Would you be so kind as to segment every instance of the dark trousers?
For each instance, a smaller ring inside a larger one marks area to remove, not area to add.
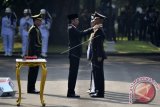
[[[68,94],[74,94],[75,92],[75,88],[77,77],[79,66],[79,64],[80,58],[72,56],[70,58],[69,56],[69,61],[70,65],[69,70],[68,83]]]
[[[104,93],[104,77],[103,64],[103,60],[101,61],[93,60],[92,63],[92,70],[94,78],[95,88],[95,90],[99,93],[97,94],[103,95]]]
[[[35,86],[38,74],[39,68],[39,66],[34,66],[36,67],[29,67],[28,79],[28,83],[27,90],[30,91],[28,90],[32,91],[30,90],[35,90]]]

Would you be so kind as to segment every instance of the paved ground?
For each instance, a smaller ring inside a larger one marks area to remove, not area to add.
[[[84,58],[81,59],[81,61],[78,78],[76,89],[76,92],[81,95],[81,99],[70,99],[66,97],[67,88],[68,66],[69,68],[67,56],[54,55],[48,58],[47,66],[48,72],[44,95],[47,107],[129,107],[127,106],[134,107],[159,107],[160,105],[159,90],[157,93],[155,100],[149,104],[128,104],[129,90],[129,86],[133,80],[139,77],[144,76],[148,76],[154,79],[160,84],[160,57],[123,57],[111,56],[106,60],[104,64],[105,78],[105,98],[91,98],[86,91],[88,90],[90,82],[90,66],[88,61]],[[27,67],[21,68],[22,92],[22,102],[21,107],[39,107],[41,106],[39,98],[39,95],[32,95],[26,93],[27,75]],[[15,89],[17,92],[17,85],[15,75],[15,61],[16,57],[12,58],[0,57],[0,77],[11,77],[15,85]],[[19,93],[16,93],[15,97],[0,97],[0,107],[12,107],[16,106],[16,100]],[[37,89],[39,88],[40,78],[40,72],[39,74],[37,85]]]

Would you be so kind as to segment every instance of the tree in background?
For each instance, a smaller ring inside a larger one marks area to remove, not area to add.
[[[53,43],[54,42],[55,44],[64,45],[68,45],[68,40],[67,29],[68,25],[67,27],[68,22],[67,15],[73,13],[79,13],[79,5],[80,1],[78,0],[54,0],[50,1],[52,0],[46,0],[50,3],[48,3],[49,6],[47,7],[50,7],[49,10],[52,10],[52,14],[55,13],[55,17],[53,19],[52,27],[51,31],[50,40],[53,41],[49,43]]]
[[[90,27],[91,13],[92,15],[95,11],[95,0],[81,0],[80,7],[79,18],[80,22],[79,26],[80,30],[82,30],[86,29]]]
[[[53,19],[53,21],[50,36],[50,40],[49,44],[51,45],[56,44],[66,45],[68,44],[67,27],[67,15],[71,13],[79,13],[79,6],[80,0],[24,0],[0,0],[0,7],[2,12],[0,13],[3,13],[6,7],[11,7],[13,11],[15,11],[19,19],[23,14],[23,10],[26,8],[30,8],[32,10],[32,14],[38,14],[40,10],[40,9],[44,8],[45,9],[52,15]],[[0,14],[1,17],[3,15],[1,14]]]
[[[51,29],[50,37],[49,41],[50,45],[57,44],[67,45],[68,41],[67,30],[67,25],[68,21],[67,19],[67,15],[71,13],[80,13],[82,8],[85,12],[87,9],[87,13],[89,13],[87,17],[89,17],[91,13],[92,13],[96,10],[100,10],[99,6],[102,6],[101,11],[104,11],[102,12],[107,13],[108,19],[111,20],[112,11],[114,11],[111,9],[113,2],[116,6],[116,7],[121,9],[125,6],[128,5],[134,9],[134,11],[137,6],[143,6],[143,5],[147,6],[150,4],[152,4],[159,8],[160,8],[160,0],[0,0],[0,16],[1,18],[3,11],[4,13],[5,8],[9,6],[10,7],[15,11],[19,19],[23,15],[23,11],[25,8],[29,8],[32,10],[32,14],[38,14],[40,9],[44,8],[45,9],[50,13],[53,18],[53,21]],[[107,3],[109,7],[105,8],[105,6]],[[111,24],[108,25],[114,25],[108,22],[109,23]],[[85,24],[87,25],[86,27],[90,24]],[[85,26],[81,26],[84,28],[85,28]]]
[[[98,10],[98,11],[107,17],[104,22],[104,30],[106,34],[106,39],[109,41],[116,41],[115,26],[114,28],[116,16],[115,9],[116,9],[114,5],[112,4],[112,0],[101,0],[100,2],[100,6]]]

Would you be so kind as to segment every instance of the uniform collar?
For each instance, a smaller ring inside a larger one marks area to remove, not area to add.
[[[39,27],[35,24],[34,22],[34,26]]]

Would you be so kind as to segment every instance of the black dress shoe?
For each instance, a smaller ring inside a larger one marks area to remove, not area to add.
[[[90,94],[91,97],[96,98],[104,98],[104,94],[93,93],[95,94]]]
[[[34,90],[30,90],[26,93],[35,94],[39,94],[40,92],[41,91]]]
[[[67,94],[67,97],[70,98],[80,98],[80,95],[72,94]]]

